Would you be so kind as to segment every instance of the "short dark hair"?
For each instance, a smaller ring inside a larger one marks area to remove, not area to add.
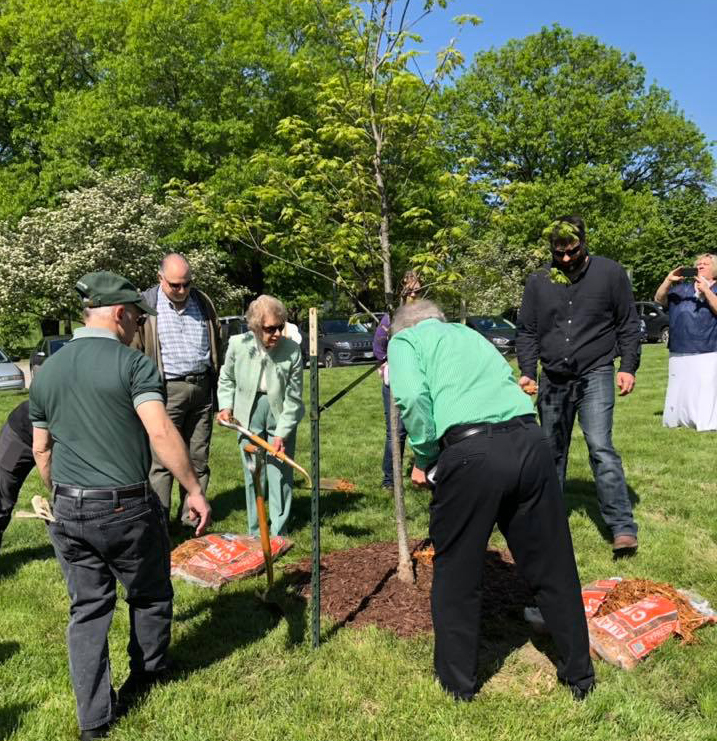
[[[585,224],[583,219],[577,215],[569,215],[567,216],[562,216],[555,220],[549,239],[551,248],[562,247],[568,246],[574,242],[576,237],[581,245],[585,242]],[[567,225],[571,228],[566,230],[565,225]]]

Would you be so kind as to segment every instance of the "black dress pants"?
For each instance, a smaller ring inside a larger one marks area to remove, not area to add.
[[[476,693],[483,567],[487,543],[496,522],[505,537],[520,572],[530,586],[559,653],[558,679],[586,690],[595,680],[590,658],[587,626],[567,518],[550,446],[541,429],[531,420],[516,418],[449,446],[440,454],[436,476],[436,487],[430,509],[430,534],[435,548],[432,608],[435,638],[434,662],[436,675],[444,688],[458,698],[469,699]]]
[[[0,545],[5,530],[9,523],[22,486],[35,464],[31,447],[26,444],[7,423],[0,432]]]

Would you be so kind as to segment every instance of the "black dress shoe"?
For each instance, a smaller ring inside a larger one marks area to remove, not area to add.
[[[129,710],[134,705],[145,695],[149,692],[152,687],[169,679],[171,670],[168,668],[156,671],[133,671],[118,691],[115,713],[117,718],[124,716]]]
[[[582,688],[577,685],[571,684],[567,684],[575,701],[581,701],[585,700],[588,695],[595,689],[595,682],[592,682],[588,687]]]
[[[106,738],[110,729],[110,723],[106,723],[101,726],[91,729],[80,730],[80,741],[90,741],[93,739],[97,739]]]

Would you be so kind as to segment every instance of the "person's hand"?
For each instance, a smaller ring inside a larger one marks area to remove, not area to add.
[[[199,520],[195,530],[195,536],[202,536],[211,522],[211,508],[201,489],[199,487],[196,491],[187,494],[185,501],[186,510],[189,516],[192,520]]]
[[[616,382],[619,389],[619,395],[624,396],[632,392],[635,384],[635,378],[634,374],[623,372],[618,372],[616,378]]]
[[[682,281],[684,277],[681,273],[682,267],[678,267],[668,273],[666,277],[663,282],[668,285]]]
[[[525,375],[521,376],[518,382],[519,387],[526,393],[530,395],[537,393],[538,387],[536,381]]]
[[[272,441],[272,445],[277,453],[285,453],[285,447],[284,438],[275,436]]]
[[[421,469],[414,465],[411,475],[411,480],[414,485],[418,487],[427,487],[428,483],[426,477],[425,471]]]
[[[708,280],[703,276],[697,276],[695,279],[695,287],[696,291],[703,295],[710,291],[710,284]]]
[[[226,408],[219,411],[216,415],[216,421],[230,422],[232,417],[232,408]]]

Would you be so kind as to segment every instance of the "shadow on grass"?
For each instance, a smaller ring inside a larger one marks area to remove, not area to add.
[[[0,644],[0,665],[6,661],[18,651],[20,647],[19,643],[15,641],[2,641]]]
[[[46,545],[23,548],[17,550],[11,551],[4,550],[0,551],[0,577],[8,577],[12,575],[22,566],[29,561],[34,560],[44,560],[54,558],[54,550],[50,544],[44,544]]]
[[[568,517],[573,511],[583,512],[591,519],[606,542],[612,543],[613,535],[605,523],[600,512],[594,481],[575,479],[566,480],[564,495]],[[628,485],[628,496],[633,507],[640,502],[640,497],[630,485]]]
[[[32,707],[29,703],[16,703],[5,706],[0,706],[0,741],[10,738],[18,729],[21,719]]]
[[[322,491],[320,497],[320,510],[322,521],[335,515],[354,511],[360,508],[362,502],[366,496],[360,492]],[[299,530],[311,523],[311,492],[307,489],[295,489],[289,523],[291,530]]]
[[[373,534],[374,530],[367,528],[345,524],[343,525],[330,525],[331,531],[335,534],[343,535],[349,537],[364,537]]]

